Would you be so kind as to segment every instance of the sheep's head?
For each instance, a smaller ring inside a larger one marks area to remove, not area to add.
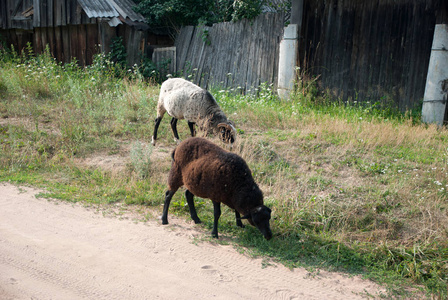
[[[236,136],[236,130],[234,126],[232,124],[228,123],[219,123],[217,126],[220,139],[225,143],[229,143],[232,144],[235,142]]]
[[[265,206],[264,204],[253,209],[246,215],[241,217],[241,219],[247,219],[251,225],[252,225],[258,228],[265,238],[266,240],[270,240],[272,237],[272,233],[271,231],[269,222],[271,217],[271,209]]]

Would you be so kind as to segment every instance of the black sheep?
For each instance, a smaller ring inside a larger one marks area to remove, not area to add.
[[[168,224],[168,212],[170,201],[177,190],[184,185],[187,189],[185,193],[191,216],[195,223],[201,222],[197,215],[193,200],[194,196],[211,199],[214,206],[214,222],[212,236],[218,238],[218,220],[221,214],[220,203],[224,203],[235,211],[237,226],[243,227],[241,219],[247,219],[249,223],[257,227],[267,240],[271,239],[272,235],[269,223],[271,216],[271,210],[263,204],[263,194],[254,180],[247,164],[240,156],[225,150],[204,138],[192,137],[180,143],[175,149],[172,154],[173,161],[168,180],[168,189],[166,193],[162,217],[162,224]]]

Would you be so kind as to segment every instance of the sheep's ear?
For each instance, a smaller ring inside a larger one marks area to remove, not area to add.
[[[228,130],[232,130],[231,126],[229,124],[225,123],[220,123],[216,126],[219,128],[223,128]]]

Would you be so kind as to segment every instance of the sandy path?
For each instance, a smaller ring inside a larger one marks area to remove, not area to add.
[[[194,244],[192,237],[200,234],[194,226],[170,215],[170,225],[162,226],[158,221],[149,221],[145,223],[106,217],[92,209],[88,209],[80,205],[34,198],[38,191],[0,183],[0,299],[219,299],[360,299],[367,292],[374,295],[383,290],[371,282],[334,273],[322,272],[319,276],[311,277],[305,269],[290,270],[280,265],[262,268],[261,259],[253,259],[239,253],[231,246],[215,245],[207,242]]]

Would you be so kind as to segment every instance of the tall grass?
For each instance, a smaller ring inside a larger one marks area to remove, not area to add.
[[[392,294],[408,296],[399,288],[419,284],[425,286],[427,294],[440,299],[447,297],[448,255],[448,192],[448,133],[446,129],[419,123],[419,113],[400,114],[391,108],[372,103],[347,103],[330,101],[328,97],[317,92],[313,84],[302,84],[289,101],[279,101],[270,85],[262,84],[254,94],[243,95],[229,89],[211,88],[225,113],[237,124],[239,135],[233,151],[245,158],[273,211],[272,228],[276,238],[266,243],[250,226],[241,231],[235,228],[232,214],[222,214],[222,232],[235,237],[235,241],[256,255],[266,255],[292,266],[322,267],[359,273],[390,285]],[[82,69],[75,63],[63,65],[55,61],[47,52],[36,57],[29,49],[26,55],[2,52],[0,58],[0,179],[43,186],[49,191],[49,196],[72,201],[84,201],[98,204],[119,203],[153,206],[157,211],[162,202],[170,160],[170,152],[174,145],[166,119],[161,127],[158,147],[149,147],[159,87],[144,80],[137,69],[117,71],[107,57],[99,55],[92,66]],[[91,157],[117,157],[126,162],[126,168],[112,170],[81,163]],[[198,199],[198,210],[206,226],[212,225],[212,209],[208,202]],[[187,215],[185,200],[179,192],[172,203],[176,213]],[[179,122],[179,134],[185,138],[188,134],[187,125]]]

